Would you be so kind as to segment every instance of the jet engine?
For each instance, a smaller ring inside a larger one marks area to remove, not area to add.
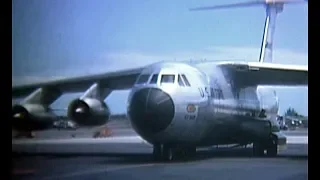
[[[86,126],[95,126],[102,125],[108,122],[110,116],[110,112],[108,107],[105,102],[96,99],[90,98],[86,98],[82,99],[76,99],[71,102],[68,108],[68,117],[79,125]]]
[[[17,130],[25,131],[25,130],[29,131],[45,129],[52,127],[53,123],[56,118],[55,114],[50,111],[50,109],[46,108],[42,105],[36,104],[27,104],[19,105],[21,104],[17,104],[12,106],[12,127]]]

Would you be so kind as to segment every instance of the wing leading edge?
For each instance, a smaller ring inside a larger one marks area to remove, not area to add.
[[[308,66],[292,65],[277,64],[271,63],[247,62],[224,62],[219,64],[220,67],[227,72],[234,78],[235,83],[242,86],[265,85],[271,85],[292,86],[301,86],[308,85]]]
[[[134,84],[137,78],[143,69],[143,67],[139,67],[141,68],[129,69],[120,71],[104,73],[100,74],[79,77],[69,78],[54,80],[46,82],[35,83],[23,85],[13,86],[12,89],[12,97],[16,97],[23,96],[27,95],[39,88],[53,88],[61,92],[68,93],[81,92],[89,88],[93,83],[98,83],[104,88],[108,88],[116,90],[130,89]]]

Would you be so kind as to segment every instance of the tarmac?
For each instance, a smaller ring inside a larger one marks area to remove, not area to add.
[[[12,145],[13,151],[22,153],[24,154],[12,154],[13,168],[12,174],[13,179],[77,179],[81,180],[106,179],[135,179],[140,180],[144,179],[148,180],[169,179],[217,179],[221,180],[228,179],[290,180],[303,180],[308,179],[308,130],[284,131],[288,138],[288,144],[287,149],[279,153],[278,157],[272,158],[256,158],[252,156],[252,149],[250,146],[246,148],[231,148],[224,146],[198,149],[196,158],[191,160],[178,162],[156,163],[152,161],[152,146],[136,135],[133,130],[125,126],[121,127],[116,125],[112,128],[115,135],[111,137],[94,139],[84,135],[90,134],[88,129],[81,129],[74,131],[67,131],[63,130],[58,133],[56,129],[37,133],[39,137],[30,140],[23,139],[13,140]],[[70,138],[70,133],[78,133],[74,138]],[[60,138],[56,138],[59,133]],[[81,133],[83,137],[79,137]]]

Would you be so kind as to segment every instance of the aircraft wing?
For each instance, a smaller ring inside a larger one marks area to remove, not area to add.
[[[93,84],[97,82],[103,87],[117,90],[130,89],[143,69],[143,67],[140,68],[130,69],[120,71],[104,73],[100,74],[86,76],[69,78],[55,80],[47,81],[48,82],[33,83],[24,85],[12,86],[12,97],[16,97],[28,95],[38,88],[42,87],[43,88],[53,88],[62,92],[67,93],[82,92],[86,90]]]
[[[265,85],[272,85],[293,86],[299,86],[308,85],[308,66],[292,65],[276,64],[272,63],[250,62],[223,62],[218,64],[228,76],[232,76],[237,84],[242,86]]]

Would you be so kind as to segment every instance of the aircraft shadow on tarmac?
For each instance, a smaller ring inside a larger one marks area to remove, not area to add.
[[[85,157],[100,157],[102,158],[101,164],[145,164],[154,163],[151,153],[93,153],[95,154],[89,153],[66,153],[62,154],[44,153],[30,154],[22,153],[24,154],[13,153],[13,157],[17,158],[25,156],[44,156],[50,159],[68,158]],[[217,158],[218,159],[222,158],[225,159],[237,158],[242,159],[244,158],[250,160],[250,159],[265,158],[267,159],[271,157],[254,157],[252,153],[252,148],[223,149],[197,150],[197,154],[195,158],[185,160],[173,161],[177,163],[182,162],[194,162],[211,159]],[[274,159],[274,158],[278,159],[295,160],[295,161],[304,160],[308,160],[308,155],[281,154],[276,157],[271,158]],[[162,161],[158,163],[163,163]]]

